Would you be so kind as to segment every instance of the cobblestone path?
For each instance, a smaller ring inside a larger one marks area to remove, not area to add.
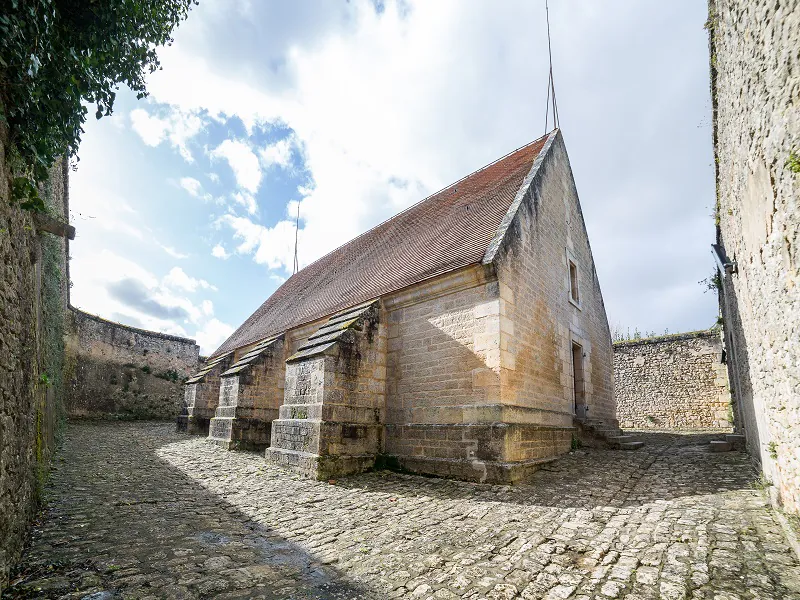
[[[64,446],[47,490],[48,505],[5,597],[80,598],[99,600],[114,598],[412,598],[421,599],[656,598],[675,599],[800,598],[800,568],[771,512],[763,492],[752,485],[756,477],[743,453],[709,454],[701,447],[707,436],[653,436],[645,449],[635,452],[597,450],[577,451],[535,474],[528,486],[488,486],[382,472],[326,483],[303,480],[268,467],[260,454],[224,452],[200,439],[174,433],[172,425],[147,423],[70,424]]]

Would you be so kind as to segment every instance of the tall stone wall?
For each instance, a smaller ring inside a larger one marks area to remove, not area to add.
[[[800,3],[796,0],[775,3],[765,0],[710,0],[709,7],[712,89],[717,180],[717,239],[728,259],[736,262],[736,271],[725,275],[721,282],[721,300],[729,359],[731,385],[751,455],[760,463],[766,475],[777,485],[782,502],[789,511],[800,511],[800,302],[800,227],[800,205],[798,201],[800,186],[800,62]]]
[[[111,322],[70,307],[68,314],[67,354],[65,374],[66,380],[66,409],[69,417],[110,418],[172,419],[179,413],[184,396],[183,380],[198,368],[199,348],[192,340],[134,328]]]
[[[4,124],[0,121],[0,593],[7,582],[10,568],[19,555],[27,525],[35,510],[41,485],[46,478],[49,460],[54,447],[57,428],[62,411],[63,315],[67,294],[66,240],[44,232],[38,232],[32,214],[10,203],[9,188],[10,171],[6,165],[7,133]],[[68,171],[66,161],[59,161],[50,172],[50,179],[40,192],[49,215],[63,221],[68,213],[67,177]]]
[[[723,361],[723,344],[719,333],[709,331],[667,336],[614,344],[614,385],[618,419],[621,427],[641,429],[717,429],[730,431],[733,426],[733,417],[726,365]]]

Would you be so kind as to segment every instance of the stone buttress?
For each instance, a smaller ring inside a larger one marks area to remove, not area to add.
[[[229,368],[234,353],[230,352],[211,359],[203,365],[201,369],[187,380],[185,385],[184,402],[181,413],[177,419],[176,427],[178,431],[185,431],[191,434],[200,435],[207,435],[210,421],[214,414],[219,399],[220,381],[220,375]]]
[[[284,337],[280,336],[260,342],[250,349],[220,375],[219,401],[214,418],[211,419],[208,440],[228,449],[264,449],[269,445],[272,421],[278,417],[278,410],[282,402],[285,372],[284,351]]]
[[[375,301],[346,310],[333,316],[287,360],[284,402],[272,427],[271,446],[266,452],[266,459],[272,463],[292,468],[319,480],[361,472],[373,467],[377,456],[381,451],[386,380],[386,331],[379,302]]]

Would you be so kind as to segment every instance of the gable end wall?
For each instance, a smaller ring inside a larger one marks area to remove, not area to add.
[[[548,141],[529,178],[530,184],[513,208],[514,213],[493,255],[486,255],[496,267],[500,288],[500,378],[502,403],[519,408],[520,418],[541,422],[549,414],[549,424],[565,427],[572,427],[573,414],[572,342],[581,344],[584,355],[584,387],[589,410],[588,417],[612,423],[616,420],[613,392],[613,355],[610,332],[588,238],[564,142],[560,132],[556,131]],[[569,301],[568,256],[578,264],[580,301],[579,308]]]

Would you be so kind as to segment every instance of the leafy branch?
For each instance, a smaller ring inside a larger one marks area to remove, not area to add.
[[[198,0],[5,0],[0,19],[0,122],[7,123],[14,156],[9,157],[15,177],[12,182],[11,199],[27,210],[45,210],[37,188],[47,177],[49,169],[58,156],[76,156],[90,105],[94,105],[96,119],[111,115],[119,86],[125,84],[140,98],[147,96],[145,76],[161,68],[156,48],[173,42],[172,32]]]

